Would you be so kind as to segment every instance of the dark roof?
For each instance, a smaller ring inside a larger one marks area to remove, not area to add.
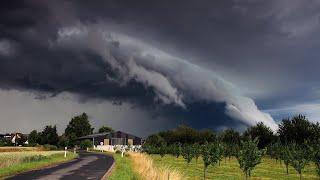
[[[100,133],[92,134],[85,136],[83,136],[76,139],[80,140],[85,139],[90,139],[100,137],[114,134],[118,133],[125,134],[131,137],[138,138],[142,139],[140,137],[130,134],[126,133],[122,131],[116,131],[114,132]]]
[[[95,133],[97,134],[92,134],[85,136],[80,137],[77,139],[89,139],[98,137],[105,136],[111,133]]]

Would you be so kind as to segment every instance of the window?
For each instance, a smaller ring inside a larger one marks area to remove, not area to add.
[[[126,145],[126,138],[111,138],[111,144],[114,145]]]

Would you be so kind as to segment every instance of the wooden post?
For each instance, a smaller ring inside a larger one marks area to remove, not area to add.
[[[64,158],[66,158],[67,154],[67,147],[65,147]]]

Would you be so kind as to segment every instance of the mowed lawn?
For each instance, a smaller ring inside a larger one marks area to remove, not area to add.
[[[197,163],[194,158],[188,166],[184,159],[181,156],[178,158],[168,155],[162,158],[158,155],[150,155],[153,159],[156,166],[166,166],[180,171],[183,176],[187,179],[203,179],[203,163],[200,157]],[[289,176],[286,173],[285,165],[267,157],[264,157],[261,164],[257,165],[252,174],[251,179],[277,179],[281,180],[285,179],[290,180],[295,179],[299,179],[299,176],[291,166],[289,169]],[[207,179],[219,179],[223,180],[228,179],[245,179],[241,170],[240,170],[238,162],[236,158],[232,158],[228,160],[223,159],[220,164],[214,167],[210,166],[208,169]],[[319,179],[316,173],[315,164],[309,164],[304,170],[303,175],[303,179]]]

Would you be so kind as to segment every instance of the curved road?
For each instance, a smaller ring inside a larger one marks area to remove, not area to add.
[[[100,180],[110,168],[114,161],[113,157],[107,155],[95,153],[79,152],[79,158],[72,161],[64,163],[59,165],[38,170],[31,171],[24,173],[16,175],[7,179],[16,180],[26,180],[33,179],[52,180],[59,179],[72,180],[91,179],[93,180],[98,179]]]

